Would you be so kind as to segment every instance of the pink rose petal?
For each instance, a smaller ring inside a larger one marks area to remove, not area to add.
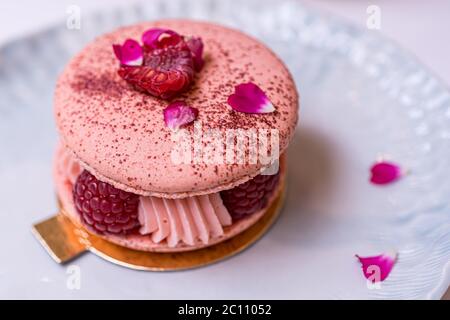
[[[200,71],[202,68],[204,64],[203,55],[203,48],[204,46],[202,41],[201,38],[197,37],[190,37],[186,42],[189,48],[192,53],[194,60],[194,66],[196,70],[196,71]]]
[[[250,82],[241,84],[235,87],[235,93],[229,96],[227,101],[230,106],[235,110],[240,112],[249,113],[268,113],[273,112],[275,108],[266,95],[256,84]]]
[[[189,106],[183,101],[175,101],[167,106],[163,111],[164,115],[164,119],[166,126],[173,130],[177,130],[181,127],[192,122],[197,118],[198,114],[198,109]]]
[[[174,31],[167,29],[154,28],[146,31],[142,36],[142,40],[143,44],[151,49],[159,48],[178,43],[181,39],[180,35]]]
[[[115,55],[119,60],[122,65],[134,66],[138,66],[142,65],[143,61],[143,51],[141,45],[136,41],[132,39],[127,39],[122,46],[114,43],[113,48]]]
[[[362,264],[362,268],[365,278],[369,280],[373,283],[384,281],[388,276],[397,260],[398,253],[394,252],[390,252],[380,255],[368,257],[361,257],[357,254],[356,256],[361,264]]]
[[[371,174],[370,181],[374,184],[379,184],[381,185],[390,183],[396,180],[401,177],[402,173],[401,168],[397,165],[393,163],[385,162],[378,162],[371,167]]]

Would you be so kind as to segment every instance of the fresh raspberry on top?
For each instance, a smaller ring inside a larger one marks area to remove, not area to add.
[[[73,189],[73,196],[76,210],[80,215],[82,220],[87,227],[98,234],[128,234],[137,231],[140,225],[138,218],[138,210],[139,196],[134,194],[117,189],[111,185],[98,180],[91,174],[85,170],[78,176]]]
[[[138,89],[160,98],[165,99],[169,99],[178,93],[184,91],[192,83],[194,76],[194,66],[192,54],[183,40],[179,44],[160,49],[144,50],[144,61],[142,66],[132,66],[122,65],[118,72],[121,77]]]
[[[142,65],[134,65],[121,63],[118,73],[122,78],[139,90],[159,98],[165,99],[169,99],[181,92],[186,90],[193,81],[198,58],[183,37],[172,31],[167,31],[157,29],[149,30],[144,36],[144,44],[142,48]],[[150,37],[146,36],[150,32]],[[196,51],[201,53],[201,49]]]
[[[220,193],[224,204],[228,210],[232,218],[236,220],[242,218],[258,211],[265,207],[279,180],[280,174],[278,173],[274,175],[259,175],[252,179],[232,189],[223,191]]]

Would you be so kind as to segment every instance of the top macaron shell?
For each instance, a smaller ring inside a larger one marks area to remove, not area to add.
[[[255,129],[262,128],[279,130],[280,152],[284,151],[293,135],[297,121],[298,97],[295,85],[287,68],[273,52],[256,40],[238,31],[213,24],[183,20],[163,20],[124,27],[96,39],[71,60],[57,81],[54,103],[56,122],[63,142],[81,164],[99,179],[127,191],[142,195],[174,198],[211,193],[230,188],[256,176],[263,169],[261,164],[177,164],[170,159],[174,144],[171,138],[171,130],[164,124],[163,109],[170,103],[137,91],[129,86],[117,73],[119,63],[112,50],[112,44],[121,44],[128,38],[139,40],[143,32],[154,27],[171,29],[185,36],[200,36],[204,44],[205,66],[196,75],[195,81],[189,90],[177,96],[174,100],[185,100],[187,104],[199,110],[198,118],[203,126],[224,132],[228,129]],[[268,114],[248,114],[235,111],[227,104],[227,97],[233,93],[236,85],[251,81],[263,89],[277,110]]]

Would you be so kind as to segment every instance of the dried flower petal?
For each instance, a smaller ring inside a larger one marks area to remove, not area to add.
[[[362,264],[362,268],[365,278],[374,283],[384,281],[388,276],[397,260],[397,256],[398,256],[396,252],[390,252],[380,255],[368,257],[361,257],[357,254],[356,256],[361,264]]]
[[[196,71],[200,71],[202,68],[204,64],[203,55],[203,50],[204,46],[202,41],[201,38],[197,37],[192,37],[185,41],[186,42],[189,48],[192,53],[194,60],[194,66],[196,70]]]
[[[249,113],[268,113],[273,112],[275,108],[266,95],[256,84],[250,82],[241,84],[235,87],[235,93],[229,96],[227,101],[230,106],[235,110],[240,112]]]
[[[143,51],[141,45],[136,41],[132,39],[127,39],[122,46],[114,43],[113,48],[115,55],[119,60],[122,65],[134,66],[138,66],[142,65],[143,61]]]
[[[198,114],[198,109],[189,106],[183,101],[175,101],[167,106],[163,111],[164,115],[164,119],[166,126],[173,130],[177,130],[181,127],[192,122],[197,118]]]
[[[385,162],[378,162],[371,167],[371,174],[370,181],[374,184],[387,184],[393,182],[401,177],[402,173],[401,168],[397,165],[393,163]]]
[[[149,47],[151,49],[161,48],[177,44],[183,38],[179,34],[174,31],[167,29],[154,28],[150,29],[143,33],[142,37],[142,41],[144,45]]]

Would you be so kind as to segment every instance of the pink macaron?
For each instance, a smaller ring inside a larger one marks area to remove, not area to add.
[[[218,243],[238,234],[258,221],[281,191],[285,176],[284,164],[276,171],[277,161],[284,153],[293,135],[298,117],[298,96],[293,79],[283,62],[267,47],[255,39],[239,31],[214,24],[187,20],[160,20],[121,28],[99,37],[89,44],[69,62],[57,82],[54,100],[55,117],[60,139],[54,162],[54,176],[58,196],[65,212],[72,221],[116,244],[142,251],[173,252],[197,249]]]

